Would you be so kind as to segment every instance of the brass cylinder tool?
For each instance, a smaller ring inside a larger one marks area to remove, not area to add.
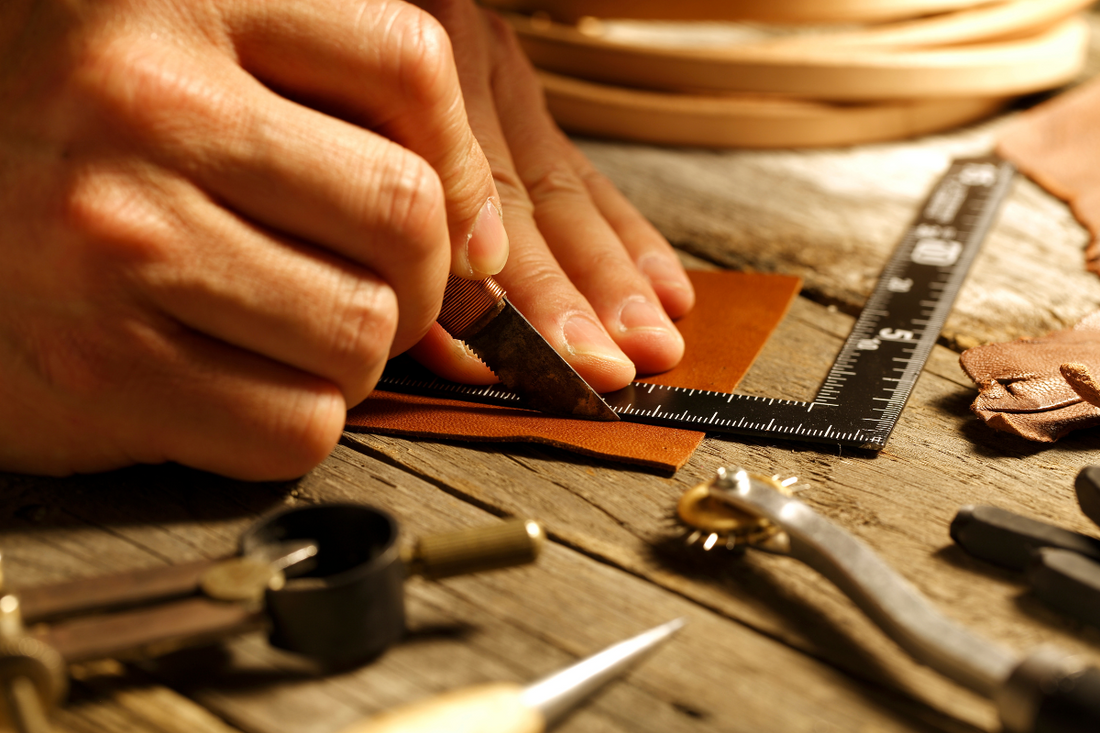
[[[1010,651],[980,637],[940,614],[916,589],[893,570],[866,545],[813,511],[809,506],[784,492],[775,479],[732,468],[722,468],[703,490],[692,490],[698,499],[679,509],[680,518],[717,537],[724,521],[719,513],[729,507],[746,517],[739,531],[751,526],[768,528],[766,534],[752,529],[744,536],[755,538],[735,544],[797,559],[820,573],[847,595],[866,615],[915,660],[994,701],[1007,733],[1094,733],[1100,729],[1100,669],[1085,666],[1070,653],[1044,646],[1021,658]]]
[[[267,630],[271,645],[315,659],[323,665],[362,664],[399,640],[405,629],[403,582],[411,574],[433,579],[530,563],[537,557],[545,536],[537,522],[519,519],[422,539],[402,553],[397,520],[382,510],[357,504],[331,504],[292,509],[264,518],[242,535],[240,555],[17,590],[0,587],[0,729],[6,725],[21,733],[46,733],[48,712],[65,697],[67,664],[103,659],[147,659],[190,646],[211,643],[251,631]]]

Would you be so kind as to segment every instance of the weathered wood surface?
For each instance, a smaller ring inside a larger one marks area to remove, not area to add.
[[[992,731],[997,724],[990,704],[910,661],[827,582],[792,561],[770,556],[699,555],[683,551],[670,516],[678,494],[726,463],[801,477],[801,498],[870,545],[951,617],[1016,650],[1052,641],[1100,662],[1100,630],[1069,621],[1038,603],[1018,577],[969,558],[952,546],[946,527],[960,505],[986,502],[1096,534],[1076,506],[1071,483],[1079,467],[1100,461],[1100,434],[1092,430],[1047,447],[991,432],[968,412],[974,391],[957,366],[957,352],[938,346],[885,452],[874,458],[790,443],[709,438],[685,468],[670,477],[614,466],[537,446],[472,446],[350,433],[325,464],[299,481],[282,484],[243,484],[176,467],[145,467],[69,480],[0,475],[0,542],[7,579],[14,587],[231,553],[240,530],[274,508],[346,499],[383,505],[400,517],[408,536],[485,523],[510,515],[534,516],[545,524],[553,541],[537,565],[480,576],[407,584],[410,637],[368,667],[324,677],[251,637],[140,668],[86,668],[57,724],[63,731],[246,731],[250,733],[329,733],[363,716],[451,688],[494,680],[529,681],[602,646],[679,615],[691,621],[680,635],[565,723],[561,731]],[[804,399],[812,396],[880,267],[928,186],[952,155],[983,152],[1001,120],[927,140],[840,151],[748,152],[671,151],[588,141],[582,146],[677,244],[709,263],[802,274],[808,286],[741,387],[749,393]],[[1061,204],[1022,179],[1017,184],[949,326],[950,344],[974,343],[1061,328],[1100,304],[1100,283],[1081,269],[1082,232]]]

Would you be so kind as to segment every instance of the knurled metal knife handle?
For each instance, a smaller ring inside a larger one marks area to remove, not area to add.
[[[503,384],[519,396],[522,407],[565,416],[607,421],[619,421],[618,416],[607,404],[506,298],[504,289],[491,278],[477,281],[466,280],[450,274],[438,322],[450,335],[466,344],[500,379]]]
[[[469,280],[450,275],[447,284],[438,322],[452,337],[463,341],[469,336],[478,332],[482,326],[505,308],[505,290],[491,278],[480,280]]]

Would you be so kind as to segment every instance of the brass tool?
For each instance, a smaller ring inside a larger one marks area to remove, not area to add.
[[[187,647],[212,643],[251,631],[266,630],[271,645],[336,668],[365,663],[401,639],[405,631],[404,581],[410,574],[436,579],[530,563],[537,558],[545,537],[540,525],[530,520],[510,520],[483,527],[421,538],[402,552],[397,521],[383,510],[356,504],[324,504],[286,510],[266,517],[242,535],[240,555],[22,589],[0,588],[0,730],[7,725],[20,733],[46,733],[48,713],[66,696],[67,665],[103,659],[131,660],[152,658]]]
[[[352,725],[341,733],[498,733],[540,733],[556,724],[581,702],[607,683],[621,675],[644,656],[679,630],[686,622],[682,619],[675,619],[634,637],[618,643],[567,668],[525,687],[510,683],[490,684],[449,692],[427,701],[409,705]]]
[[[450,274],[438,322],[451,336],[467,344],[501,380],[503,384],[519,395],[522,406],[552,414],[604,421],[618,421],[619,417],[606,403],[505,297],[505,292],[491,277],[478,281],[466,280]]]
[[[866,545],[813,511],[809,506],[786,493],[774,478],[751,474],[740,468],[723,469],[679,511],[681,518],[693,522],[704,538],[703,547],[725,546],[726,507],[744,518],[737,526],[748,539],[734,545],[794,558],[813,568],[848,596],[873,622],[915,660],[995,702],[1006,733],[1080,733],[1100,731],[1100,669],[1087,666],[1072,654],[1045,645],[1021,658],[943,616],[925,598]]]

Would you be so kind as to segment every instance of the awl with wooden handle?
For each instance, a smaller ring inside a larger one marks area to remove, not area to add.
[[[553,414],[594,420],[617,421],[619,417],[573,368],[541,335],[507,299],[503,288],[491,278],[477,281],[466,280],[450,274],[438,322],[451,336],[467,344],[500,379],[505,386],[518,394],[524,407]]]
[[[644,656],[680,629],[686,622],[682,619],[675,619],[634,637],[616,644],[567,668],[525,687],[510,683],[489,684],[449,692],[430,700],[389,711],[345,729],[342,733],[539,733],[553,726],[582,701],[607,683],[621,675]]]

